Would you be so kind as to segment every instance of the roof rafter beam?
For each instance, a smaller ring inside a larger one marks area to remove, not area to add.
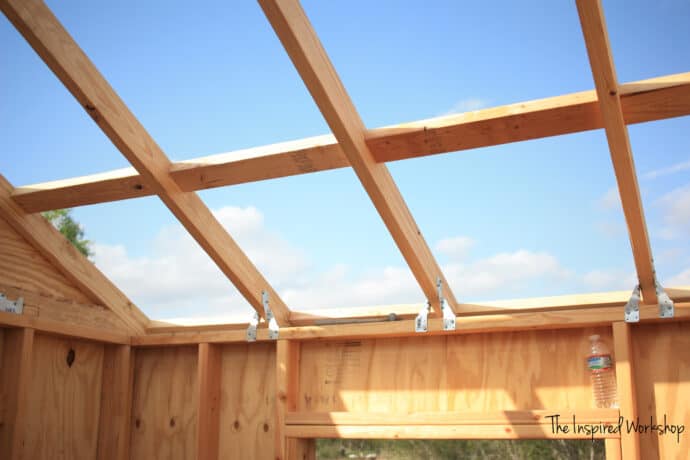
[[[370,130],[367,134],[367,143],[376,162],[380,163],[590,130],[604,127],[595,91],[587,91],[486,109],[463,114],[440,117]],[[173,163],[169,172],[183,191],[192,191],[347,167],[349,163],[332,134],[214,155]],[[147,196],[155,194],[133,167],[94,175],[18,187],[12,197],[29,213]],[[690,115],[690,73],[683,73],[620,85],[619,91],[625,122],[631,124]]]
[[[385,164],[377,163],[365,141],[367,130],[299,2],[295,0],[259,0],[260,5],[341,147],[350,164],[359,178],[405,259],[422,290],[436,312],[441,312],[437,279],[442,279],[442,295],[454,310],[456,306],[456,301],[451,290]]]
[[[129,331],[136,334],[143,334],[150,320],[92,263],[85,257],[61,234],[45,219],[39,214],[28,214],[19,207],[10,197],[13,186],[0,174],[0,218],[4,218],[14,230],[34,247],[67,278],[86,294],[92,301],[109,309],[125,324]]]
[[[650,304],[657,302],[655,273],[652,254],[635,168],[634,161],[626,124],[624,119],[620,93],[602,6],[600,0],[577,0],[577,6],[595,85],[603,121],[630,239],[635,265],[644,302]]]
[[[184,192],[169,174],[172,163],[45,4],[37,0],[0,0],[0,8],[17,29],[84,108],[91,117],[140,174],[144,183],[156,193],[187,230],[262,317],[265,316],[262,301],[262,290],[268,291],[273,311],[279,324],[289,324],[289,310],[280,298],[195,192]]]

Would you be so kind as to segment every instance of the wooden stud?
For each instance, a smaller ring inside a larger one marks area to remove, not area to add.
[[[605,439],[605,460],[622,460],[621,445],[621,439]]]
[[[18,233],[34,247],[68,279],[85,292],[94,302],[110,308],[126,325],[135,334],[143,333],[144,329],[148,323],[148,318],[99,270],[86,258],[49,223],[39,215],[27,214],[9,197],[14,187],[0,174],[0,217],[4,218],[14,229]]]
[[[220,346],[200,342],[198,350],[198,387],[199,395],[198,399],[197,444],[197,459],[202,460],[214,460],[218,459],[219,437],[222,362]]]
[[[276,453],[276,460],[297,459],[307,460],[315,458],[314,439],[290,439],[285,435],[286,425],[286,413],[295,411],[297,407],[299,376],[300,342],[281,339],[277,341],[276,346]]]
[[[594,90],[479,110],[468,113],[439,117],[369,130],[366,135],[366,140],[376,163],[394,161],[597,129],[604,127],[596,94]],[[170,174],[183,191],[192,191],[348,167],[349,162],[332,134],[181,161],[172,164]],[[14,200],[28,213],[155,195],[133,167],[93,175],[18,187],[13,193]],[[619,89],[625,122],[631,124],[671,118],[690,114],[690,73],[683,73],[623,84]]]
[[[98,446],[98,460],[125,460],[129,458],[129,449],[133,378],[133,363],[131,347],[127,345],[107,345],[104,350]]]
[[[628,323],[622,322],[615,322],[613,325],[613,332],[617,389],[618,398],[621,416],[628,421],[637,421],[638,412],[637,407],[633,363],[633,355],[631,337],[631,327]],[[626,459],[641,459],[640,452],[639,434],[635,431],[628,433],[626,432],[621,438],[622,457]]]
[[[603,11],[600,0],[577,0],[577,5],[596,89],[622,204],[628,228],[635,264],[644,302],[650,304],[657,303],[654,268],[652,255],[629,137],[623,113],[621,99]]]
[[[4,338],[2,368],[0,375],[0,388],[1,392],[0,396],[4,413],[4,426],[0,433],[0,452],[4,452],[3,457],[9,460],[14,460],[23,458],[24,441],[26,426],[28,401],[30,396],[29,389],[31,378],[34,334],[34,330],[30,328],[4,330]]]
[[[443,295],[455,312],[457,302],[451,290],[386,166],[376,162],[365,141],[366,129],[300,4],[297,0],[259,0],[260,5],[332,131],[338,142],[387,227],[425,295],[437,313],[440,313],[437,285],[437,277],[442,279]]]
[[[144,181],[161,199],[193,237],[263,318],[264,314],[261,297],[262,289],[269,293],[272,309],[279,324],[288,324],[289,310],[280,298],[199,197],[193,192],[185,193],[169,174],[172,163],[45,4],[37,0],[1,0],[0,7],[8,18],[113,143],[138,171]]]

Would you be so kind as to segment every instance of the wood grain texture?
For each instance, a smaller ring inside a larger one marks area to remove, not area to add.
[[[29,328],[55,335],[87,339],[101,342],[123,344],[130,344],[131,337],[125,333],[110,332],[86,326],[74,325],[65,322],[46,319],[41,319],[34,316],[0,312],[0,325],[4,325],[22,328]]]
[[[577,423],[588,424],[598,424],[602,423],[615,424],[619,419],[619,409],[597,409],[561,410],[556,408],[548,410],[524,410],[520,411],[508,410],[493,412],[413,412],[402,415],[397,413],[380,413],[368,412],[364,413],[350,412],[291,412],[286,414],[286,425],[346,425],[351,426],[362,425],[366,426],[381,425],[469,425],[473,426],[482,425],[552,425],[552,415],[558,413],[560,421],[572,421],[572,416],[576,417]]]
[[[594,90],[479,110],[467,113],[410,122],[369,130],[366,135],[366,141],[376,162],[386,162],[426,156],[603,128],[603,122]],[[173,178],[185,192],[349,167],[349,162],[333,135],[326,135],[230,152],[173,163],[170,171]],[[93,175],[18,187],[13,193],[13,198],[28,213],[155,195],[133,167]],[[690,73],[682,73],[619,85],[625,122],[631,124],[671,118],[690,114]]]
[[[289,309],[195,192],[183,192],[170,175],[171,162],[165,154],[45,4],[37,0],[3,0],[0,5],[3,12],[101,129],[141,175],[144,182],[156,193],[192,236],[260,315],[264,315],[261,299],[262,289],[269,292],[274,313],[279,323],[288,324]]]
[[[61,273],[32,246],[10,226],[8,222],[0,215],[0,282],[3,286],[21,288],[27,291],[45,295],[60,299],[67,299],[84,304],[88,304],[92,301],[72,282]]]
[[[127,345],[110,345],[104,347],[103,370],[99,426],[98,449],[97,456],[98,460],[125,460],[129,458],[130,427],[133,383],[133,364],[131,348]]]
[[[593,407],[592,392],[584,361],[588,344],[587,336],[595,332],[610,340],[610,328],[558,330],[450,336],[338,341],[310,341],[302,343],[298,410],[302,412],[384,412],[392,414],[407,414],[417,412],[486,412],[511,410],[558,409],[562,410],[589,409]]]
[[[24,432],[25,443],[22,458],[29,459],[63,460],[92,459],[96,457],[97,449],[104,345],[91,342],[37,335],[34,343],[32,377],[29,387],[30,395]],[[70,350],[74,350],[74,359],[70,367],[66,359]]]
[[[612,439],[610,438],[605,440],[605,460],[622,460],[621,445],[621,439]]]
[[[297,409],[297,403],[299,395],[300,347],[300,342],[288,340],[278,340],[276,344],[276,446],[275,460],[292,459],[315,459],[315,439],[303,439],[289,438],[285,436],[285,427],[287,423],[287,415]]]
[[[439,439],[591,439],[591,435],[584,431],[564,433],[560,432],[555,433],[539,425],[484,425],[478,426],[456,425],[418,425],[414,426],[404,425],[379,425],[370,427],[359,425],[352,426],[346,425],[337,426],[321,425],[288,425],[286,429],[286,434],[291,437],[300,438],[328,438],[351,439],[420,439],[424,440]],[[594,439],[612,438],[616,439],[621,436],[617,433],[607,433],[595,433]]]
[[[198,402],[199,406],[197,412],[197,460],[218,460],[221,387],[221,351],[220,346],[206,343],[200,343],[198,349]]]
[[[197,386],[197,347],[177,347],[168,349],[155,349],[137,350],[135,357],[135,371],[133,393],[130,454],[132,459],[150,460],[155,459],[189,459],[196,458],[196,449],[198,393]]]
[[[635,385],[634,362],[633,358],[631,325],[624,322],[615,322],[612,327],[615,358],[616,386],[621,416],[628,420],[636,420],[638,416],[637,402]],[[635,432],[623,434],[621,438],[621,451],[624,458],[629,459],[642,459],[640,449],[640,435]]]
[[[0,369],[0,418],[0,449],[8,460],[18,460],[24,458],[25,432],[28,417],[30,393],[29,388],[32,378],[32,362],[34,338],[34,329],[23,329],[8,329],[3,331],[2,362]]]
[[[615,307],[577,308],[566,310],[476,315],[458,317],[455,331],[450,332],[442,331],[442,318],[433,318],[429,320],[429,331],[422,336],[445,336],[532,330],[557,330],[573,328],[609,326],[613,323],[620,321],[623,315],[623,305]],[[414,320],[399,320],[401,321],[321,326],[304,326],[281,328],[280,334],[283,339],[307,340],[312,339],[359,339],[391,337],[421,337],[414,330]],[[197,331],[191,330],[130,337],[132,345],[141,347],[197,344],[202,342],[217,343],[246,342],[246,333],[240,330],[218,331]],[[657,306],[640,306],[640,316],[642,323],[690,321],[690,302],[676,303],[674,319],[659,320]],[[257,330],[257,341],[269,341],[267,328]]]
[[[344,153],[389,231],[426,297],[436,311],[440,313],[439,297],[436,282],[437,278],[443,279],[443,296],[449,303],[451,308],[456,311],[456,300],[442,272],[391,175],[386,166],[376,162],[365,140],[366,128],[298,0],[259,0],[261,7],[333,133]]]
[[[236,459],[257,458],[266,459],[275,458],[276,364],[275,345],[271,343],[256,343],[251,345],[245,344],[222,346],[222,375],[219,458]]]
[[[627,225],[638,278],[644,301],[650,304],[657,302],[655,287],[656,280],[651,249],[627,127],[624,119],[619,87],[602,6],[600,0],[577,0],[577,7],[594,80],[599,104]]]
[[[0,291],[6,294],[9,298],[14,299],[21,297],[24,299],[23,317],[41,322],[52,322],[62,324],[65,329],[78,328],[97,330],[104,334],[128,335],[129,332],[125,323],[109,309],[95,304],[82,304],[66,298],[62,298],[43,293],[38,293],[24,289],[5,285],[0,282]]]
[[[91,262],[78,251],[71,243],[40,215],[26,214],[10,197],[13,186],[0,174],[0,216],[23,238],[66,278],[83,292],[94,303],[107,307],[127,325],[128,330],[135,334],[143,333],[149,319]],[[42,292],[40,284],[29,284],[31,290]],[[19,264],[16,252],[10,261]],[[84,296],[77,296],[75,300],[86,303]],[[40,267],[30,266],[31,271]],[[23,274],[24,279],[32,275]],[[4,3],[0,2],[0,7],[4,8]],[[18,287],[26,287],[18,282]],[[61,294],[53,291],[48,294]]]
[[[640,442],[641,456],[644,460],[667,459],[681,460],[690,458],[690,323],[668,323],[664,323],[635,326],[632,330],[632,342],[637,403],[638,411],[641,423],[649,425],[651,416],[655,423],[664,423],[664,415],[669,424],[684,425],[686,431],[677,438],[675,434],[669,432],[661,436],[656,433],[640,433]]]

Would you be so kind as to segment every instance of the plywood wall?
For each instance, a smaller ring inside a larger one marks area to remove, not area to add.
[[[593,407],[590,383],[584,362],[587,351],[589,334],[598,333],[611,344],[611,328],[598,328],[466,335],[344,341],[321,341],[303,342],[302,349],[298,410],[320,412],[338,411],[404,413],[419,411],[487,411],[527,409],[573,409]]]
[[[102,306],[96,305],[32,247],[29,243],[16,233],[4,219],[0,217],[0,291],[13,300],[18,297],[24,297],[24,314],[74,324],[107,328],[111,330],[126,330],[120,319],[109,310]]]
[[[669,424],[685,425],[685,432],[679,438],[669,432],[661,436],[657,433],[640,433],[640,445],[643,459],[690,459],[690,321],[681,323],[638,325],[633,330],[633,340],[635,383],[637,388],[637,403],[640,420],[644,424],[650,424],[650,416],[655,423],[664,423],[665,415]]]
[[[151,460],[156,459],[181,460],[195,458],[196,454],[197,370],[197,347],[174,347],[157,349],[141,349],[136,351],[133,396],[130,451],[132,459]]]
[[[219,459],[247,459],[251,458],[264,459],[274,458],[275,422],[275,345],[271,343],[259,343],[248,345],[227,345],[222,348],[222,368]]]
[[[25,442],[23,450],[24,458],[62,460],[93,459],[96,455],[100,406],[100,397],[103,355],[103,344],[47,336],[36,334],[33,346],[33,359],[24,438]],[[66,359],[71,349],[74,359],[70,365]]]

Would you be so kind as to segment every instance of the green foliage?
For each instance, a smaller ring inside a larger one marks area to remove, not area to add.
[[[84,231],[80,224],[75,221],[70,214],[72,210],[66,209],[62,209],[60,210],[56,210],[44,212],[41,214],[74,245],[84,256],[89,257],[92,255],[91,247],[91,241],[84,239]]]
[[[606,457],[603,441],[573,440],[437,440],[432,441],[418,440],[400,440],[396,441],[372,440],[354,440],[320,439],[317,443],[317,459],[324,460],[348,459],[405,460],[500,460],[504,459],[525,460],[602,460]]]

